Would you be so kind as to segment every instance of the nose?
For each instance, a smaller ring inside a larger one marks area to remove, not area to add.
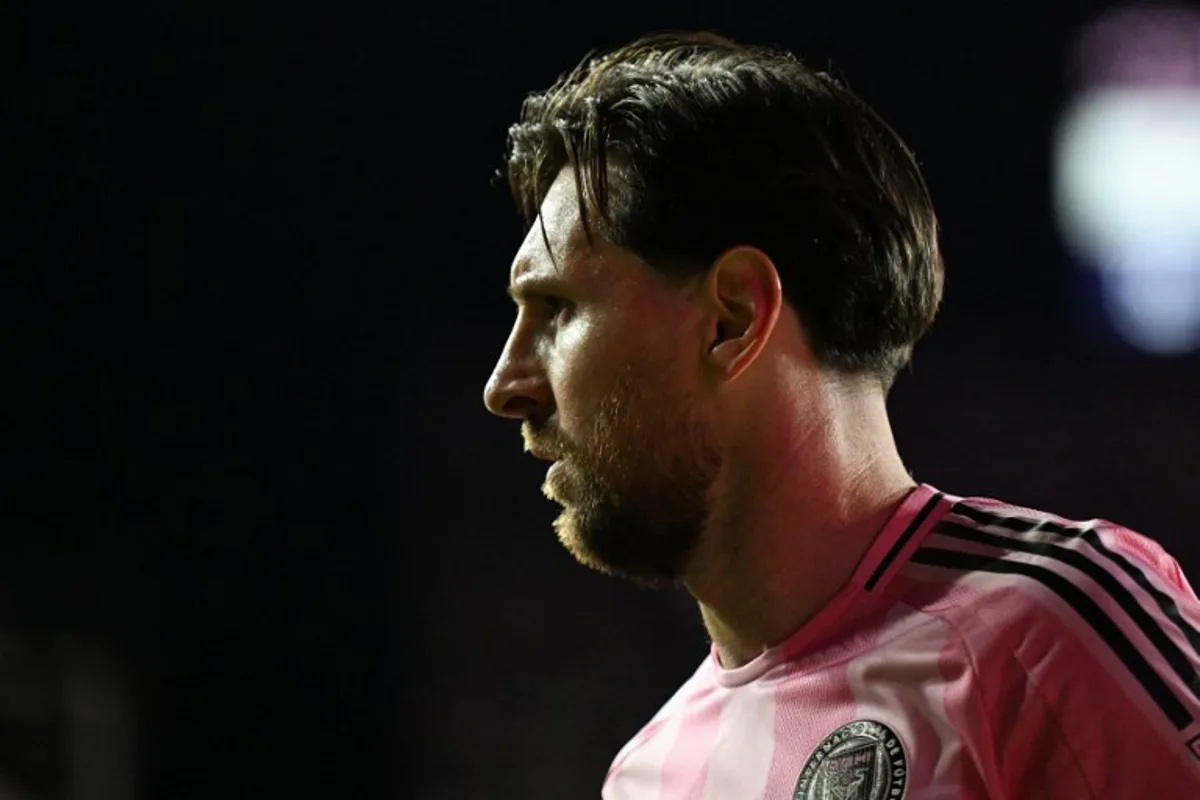
[[[495,367],[484,389],[484,404],[491,413],[504,418],[525,420],[535,416],[548,414],[553,402],[548,380],[532,355],[517,353],[510,340]]]

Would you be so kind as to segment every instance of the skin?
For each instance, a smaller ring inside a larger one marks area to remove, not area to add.
[[[722,254],[704,275],[683,284],[667,282],[635,255],[593,235],[590,246],[581,221],[573,173],[566,167],[552,186],[510,269],[510,292],[517,304],[517,319],[485,390],[485,405],[496,415],[521,421],[526,450],[554,463],[542,488],[563,510],[553,525],[563,546],[588,567],[652,585],[682,583],[696,598],[723,667],[740,667],[798,630],[845,582],[887,519],[915,484],[899,458],[887,416],[883,390],[873,378],[841,375],[822,366],[813,356],[796,315],[783,300],[778,271],[767,255],[752,247],[735,247]]]

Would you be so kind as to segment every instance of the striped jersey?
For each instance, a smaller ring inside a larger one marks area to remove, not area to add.
[[[714,652],[616,757],[602,787],[603,800],[930,800],[1134,798],[1200,798],[1200,604],[1176,562],[1153,541],[1103,520],[1076,522],[986,499],[951,497],[925,485],[914,490],[879,535],[844,588],[793,636],[742,667],[723,669]]]

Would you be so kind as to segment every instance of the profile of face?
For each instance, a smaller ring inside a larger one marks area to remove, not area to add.
[[[510,292],[517,304],[517,316],[507,342],[485,389],[485,403],[492,413],[521,421],[527,451],[553,462],[542,490],[563,509],[554,524],[560,541],[582,564],[653,586],[680,581],[709,521],[714,491],[723,460],[713,409],[705,394],[699,349],[701,318],[683,289],[655,275],[640,259],[593,234],[590,246],[580,216],[574,174],[567,168],[556,180],[541,205],[540,216],[516,254],[510,274]]]

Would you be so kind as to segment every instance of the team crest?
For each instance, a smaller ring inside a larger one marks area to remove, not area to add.
[[[798,779],[792,800],[902,800],[907,781],[907,760],[901,740],[889,727],[871,720],[858,720],[841,726],[822,741],[810,755]]]

